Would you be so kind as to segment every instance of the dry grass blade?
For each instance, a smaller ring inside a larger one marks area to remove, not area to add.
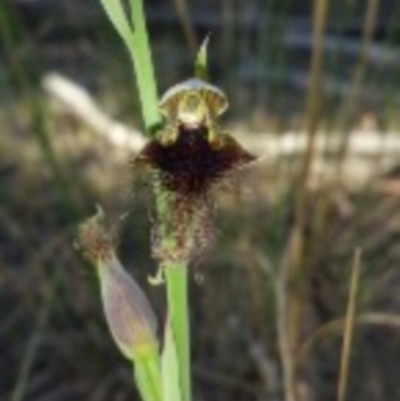
[[[379,0],[368,0],[367,5],[365,18],[364,22],[360,54],[359,58],[354,70],[352,82],[347,96],[338,114],[341,119],[343,124],[347,126],[352,115],[354,114],[362,88],[363,78],[364,78],[368,61],[368,50],[371,44],[379,12]],[[347,154],[349,141],[351,135],[348,133],[343,139],[338,155],[339,161],[342,162]],[[339,168],[338,175],[340,181],[341,179],[341,173],[342,163],[339,163]]]
[[[345,329],[346,317],[341,317],[331,321],[317,329],[302,345],[295,364],[296,370],[304,363],[315,345],[321,340],[335,333],[342,333]],[[395,315],[383,312],[366,312],[354,317],[354,324],[361,325],[389,326],[390,327],[400,328],[400,316]]]
[[[282,259],[279,271],[279,277],[274,284],[275,284],[277,311],[277,332],[280,356],[282,367],[284,393],[286,401],[295,401],[296,399],[294,384],[294,372],[295,374],[292,355],[290,347],[290,342],[287,317],[288,301],[288,288],[289,270],[288,259],[284,256]],[[289,250],[291,244],[287,243],[286,249]],[[290,252],[285,252],[284,255],[288,254]]]
[[[344,333],[342,350],[340,368],[340,373],[338,387],[338,392],[337,401],[344,401],[346,396],[351,348],[353,336],[355,319],[356,305],[359,284],[360,272],[361,251],[358,248],[355,252],[352,268],[351,277],[349,297],[348,302],[345,321]]]
[[[192,54],[195,55],[197,51],[198,47],[198,42],[190,15],[188,5],[186,0],[173,0],[183,31],[186,40]]]
[[[362,83],[368,59],[368,52],[374,32],[379,12],[379,0],[368,0],[367,5],[363,28],[362,39],[359,59],[355,67],[352,82],[346,99],[342,107],[341,113],[343,114],[345,120],[343,121],[346,123],[348,118],[354,111],[354,107],[357,103],[357,99],[362,88]]]
[[[317,130],[321,100],[320,87],[323,57],[323,40],[326,23],[329,0],[321,0],[319,1],[314,1],[313,40],[313,51],[310,70],[311,84],[307,96],[305,123],[308,134],[308,142],[303,164],[300,173],[295,215],[295,223],[292,231],[290,235],[288,262],[290,271],[288,280],[291,285],[292,291],[288,299],[287,312],[287,320],[290,353],[296,356],[299,339],[303,300],[298,286],[303,260],[304,241],[305,211],[307,192],[307,184],[311,168],[311,164],[315,151],[315,141]],[[294,382],[290,386],[294,388]]]
[[[36,328],[32,334],[26,348],[14,389],[11,397],[11,401],[18,401],[23,400],[26,392],[31,371],[37,355],[47,323],[49,319],[53,302],[55,289],[53,285],[48,291],[48,293],[44,303],[38,315]]]

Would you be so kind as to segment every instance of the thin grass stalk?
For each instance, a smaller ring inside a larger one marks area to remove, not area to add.
[[[228,93],[231,93],[231,96],[241,90],[237,85],[238,79],[238,71],[230,68],[233,65],[237,65],[239,51],[238,46],[239,34],[240,30],[238,21],[240,13],[240,5],[237,0],[224,0],[222,7],[223,14],[222,19],[223,28],[221,40],[222,70],[225,72],[224,77],[224,85]],[[236,97],[232,103],[236,105]],[[236,112],[236,108],[232,111]]]
[[[191,18],[189,9],[188,4],[186,0],[173,0],[182,28],[186,41],[192,55],[195,55],[197,51],[199,45],[195,31],[193,27],[193,23]]]
[[[341,165],[346,156],[350,137],[347,127],[348,127],[350,118],[356,109],[357,102],[367,66],[367,54],[368,48],[372,40],[377,20],[379,7],[379,0],[368,0],[364,22],[360,55],[354,70],[353,77],[348,96],[346,98],[338,114],[338,119],[342,120],[342,125],[345,129],[344,138],[338,153],[339,166],[338,173],[338,177],[340,180],[341,172]]]
[[[346,323],[346,316],[344,317],[336,318],[321,326],[310,335],[304,342],[299,349],[297,357],[295,361],[295,367],[296,371],[307,361],[313,349],[320,341],[325,340],[330,336],[332,337],[335,334],[341,335],[344,332]],[[400,316],[383,312],[366,312],[355,316],[354,321],[354,325],[360,325],[383,326],[392,327],[398,330],[400,327]]]
[[[313,255],[319,255],[321,248],[321,239],[326,239],[327,230],[327,226],[329,223],[329,211],[330,211],[332,191],[335,191],[336,187],[332,186],[323,191],[317,199],[314,216],[312,223],[312,237],[319,240],[310,241],[312,248],[309,252]],[[343,4],[343,9],[341,9],[342,18],[338,22],[338,27],[337,39],[338,45],[336,50],[330,63],[330,73],[335,76],[340,74],[340,67],[343,61],[340,56],[341,56],[343,45],[346,40],[346,34],[345,30],[347,25],[350,21],[354,5],[352,1],[348,1]],[[329,143],[330,139],[335,140],[335,135],[330,135],[334,127],[336,121],[334,116],[327,116],[326,123],[324,129],[327,139],[325,147],[321,152],[323,158],[328,157],[329,150],[331,147]]]
[[[16,56],[15,49],[24,33],[23,28],[11,5],[0,2],[0,42],[3,46],[11,78],[17,90],[24,94],[32,123],[32,131],[35,136],[45,161],[48,165],[55,180],[56,188],[60,196],[63,211],[70,217],[77,217],[80,212],[80,207],[72,196],[67,179],[60,165],[50,139],[46,123],[46,113],[39,97],[35,92],[34,82],[38,75],[35,63],[32,57],[32,49],[28,46],[27,62],[23,62]],[[11,397],[11,401],[21,401],[25,396],[31,373],[43,338],[43,334],[45,330],[52,312],[55,291],[57,286],[63,284],[64,274],[62,269],[52,268],[52,274],[48,277],[49,285],[44,300],[37,317],[36,326],[29,339],[20,365]],[[33,68],[33,73],[27,68]]]
[[[277,40],[276,49],[274,53],[273,62],[277,69],[283,71],[288,63],[287,60],[288,49],[283,42],[282,39],[285,33],[285,26],[284,22],[286,18],[290,18],[291,8],[294,3],[290,0],[281,0],[279,3],[280,6],[278,18],[281,23],[277,28],[277,33],[281,36]],[[285,87],[282,80],[278,80],[278,88],[274,92],[273,96],[276,109],[279,110],[281,109],[285,95]]]
[[[320,81],[321,81],[323,54],[323,39],[326,23],[329,0],[314,0],[313,29],[313,51],[310,70],[310,87],[307,95],[305,121],[305,127],[308,134],[308,140],[307,147],[300,173],[298,190],[295,208],[295,222],[290,237],[288,251],[290,273],[289,274],[288,282],[291,293],[288,298],[287,313],[287,318],[288,332],[291,355],[296,355],[299,341],[300,328],[302,319],[303,301],[303,297],[299,286],[301,277],[301,273],[304,262],[304,232],[306,220],[306,213],[307,187],[311,166],[315,151],[315,140],[319,118],[321,104]]]
[[[273,40],[275,31],[273,23],[274,19],[270,17],[273,13],[275,0],[271,0],[268,4],[263,1],[257,3],[257,10],[261,18],[262,23],[258,24],[256,32],[256,44],[257,48],[256,65],[256,84],[254,96],[255,98],[255,106],[263,111],[266,105],[267,89],[266,75],[265,71],[268,65],[269,59],[272,59],[271,53],[274,46]],[[268,41],[264,40],[268,37]]]
[[[355,252],[354,258],[352,266],[350,286],[349,297],[348,301],[345,321],[343,342],[340,365],[340,373],[338,385],[338,390],[337,401],[345,401],[346,397],[348,382],[351,349],[354,329],[356,306],[360,277],[361,252],[358,248]]]
[[[329,212],[329,199],[333,192],[337,191],[337,186],[341,184],[341,178],[343,174],[343,163],[346,156],[351,133],[349,132],[347,126],[351,115],[355,110],[367,64],[367,55],[368,47],[371,43],[374,29],[376,25],[378,13],[379,0],[369,0],[367,4],[366,15],[364,20],[360,54],[354,71],[349,93],[337,115],[329,119],[326,129],[327,136],[334,125],[341,117],[342,121],[338,123],[345,129],[344,135],[337,154],[338,161],[336,175],[336,182],[322,196],[318,202],[317,205],[313,227],[314,238],[322,238],[327,222],[327,216]],[[341,46],[345,40],[344,29],[346,24],[349,20],[350,15],[354,10],[355,6],[354,1],[349,1],[344,5],[345,9],[340,28],[339,46],[335,56],[333,66],[337,71],[340,63],[340,54]]]
[[[393,112],[397,112],[396,97],[398,94],[398,90],[400,79],[400,69],[397,63],[396,69],[391,78],[390,83],[386,89],[386,92],[384,97],[385,101],[385,105],[383,113],[383,119],[385,122],[389,121],[392,116]],[[387,33],[385,39],[385,45],[396,45],[397,24],[399,17],[400,4],[396,2],[393,7],[390,19],[387,25]],[[375,77],[375,81],[378,85],[385,77],[385,73],[382,73]]]
[[[279,275],[274,282],[274,286],[276,303],[276,317],[277,334],[280,357],[280,360],[282,365],[283,387],[285,401],[295,401],[296,399],[295,382],[293,362],[293,356],[291,351],[287,317],[288,303],[288,283],[290,271],[289,260],[285,255],[289,252],[285,252],[279,270]]]
[[[341,112],[345,118],[343,123],[346,123],[348,118],[354,110],[361,86],[368,60],[368,48],[371,43],[376,25],[377,20],[380,0],[368,0],[363,27],[360,55],[354,70],[353,77],[348,96],[346,98],[341,108]]]
[[[0,2],[0,43],[4,47],[7,64],[9,66],[10,76],[15,85],[16,89],[24,95],[30,115],[32,126],[32,131],[42,152],[44,160],[49,166],[55,180],[57,190],[60,196],[64,212],[70,216],[75,217],[79,216],[80,212],[80,206],[73,198],[67,178],[61,167],[56,154],[53,148],[46,123],[46,111],[41,101],[40,97],[36,94],[34,84],[39,75],[33,57],[33,49],[28,45],[27,60],[22,60],[16,55],[15,48],[18,44],[20,39],[25,32],[17,16],[13,11],[12,7]]]
[[[321,84],[323,60],[323,41],[329,5],[329,0],[314,0],[313,31],[313,48],[310,71],[310,86],[307,94],[305,116],[305,129],[308,133],[308,140],[307,147],[300,174],[299,192],[297,202],[296,214],[298,222],[302,222],[304,217],[304,205],[306,200],[307,186],[307,182],[311,166],[315,151],[315,138],[319,121],[319,117],[321,109]]]
[[[235,16],[234,9],[233,0],[222,0],[221,9],[221,40],[220,55],[221,69],[228,72],[232,62],[232,57],[234,42],[234,30]]]
[[[39,349],[42,342],[44,332],[48,323],[52,308],[55,292],[55,287],[53,284],[48,290],[43,304],[38,314],[36,326],[28,342],[18,373],[13,391],[11,396],[10,401],[20,401],[24,399],[32,369]],[[58,271],[62,269],[54,269]]]
[[[240,16],[246,13],[248,5],[240,0],[235,0],[234,6],[237,11],[236,27],[235,32],[236,49],[235,60],[233,61],[234,65],[238,65],[238,61],[248,59],[249,55],[249,51],[252,47],[252,38],[248,29],[242,24],[240,24]],[[236,76],[232,82],[233,86],[229,88],[232,92],[240,95],[236,95],[235,103],[236,105],[236,111],[235,109],[237,119],[249,114],[247,113],[254,107],[251,103],[251,92],[247,86],[239,87],[238,82],[240,82],[240,77]],[[239,73],[238,69],[235,73]]]

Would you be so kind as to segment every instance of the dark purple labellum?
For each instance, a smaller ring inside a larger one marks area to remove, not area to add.
[[[255,160],[257,158],[246,151],[229,134],[219,133],[211,136],[211,142],[207,125],[197,128],[179,126],[175,141],[167,145],[157,140],[150,141],[139,154],[134,161],[134,166],[141,166],[149,167],[154,174],[154,184],[161,187],[161,192],[163,208],[169,211],[160,219],[155,219],[153,239],[153,254],[156,258],[164,263],[170,262],[196,260],[208,246],[213,237],[213,200],[212,191],[215,186],[237,169]]]
[[[208,139],[208,132],[206,127],[191,129],[180,127],[177,139],[173,144],[165,145],[156,140],[150,141],[134,160],[134,164],[144,164],[161,173],[162,182],[169,191],[189,196],[207,191],[211,185],[228,173],[256,159],[256,157],[245,150],[228,134],[220,133],[216,135],[216,140],[210,143]]]

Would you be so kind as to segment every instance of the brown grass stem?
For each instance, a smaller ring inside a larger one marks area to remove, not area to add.
[[[368,48],[371,43],[377,20],[379,7],[379,0],[368,0],[366,8],[366,12],[363,27],[360,54],[356,65],[354,69],[351,85],[347,96],[344,101],[340,111],[338,114],[342,120],[342,124],[347,131],[350,123],[350,120],[356,109],[357,102],[359,97],[367,65],[368,57]],[[340,167],[347,153],[350,136],[349,132],[345,132],[338,154],[339,166],[338,177],[342,176]]]
[[[55,287],[53,284],[47,291],[46,297],[42,306],[38,313],[36,327],[29,340],[22,360],[16,381],[10,400],[13,401],[20,401],[24,399],[34,362],[36,361],[36,357],[41,344],[46,327],[47,326],[52,309],[55,291]]]
[[[284,397],[285,401],[296,401],[295,382],[293,361],[293,357],[290,346],[290,341],[288,329],[289,325],[287,320],[288,316],[287,312],[288,306],[288,290],[289,270],[290,266],[288,265],[289,261],[287,257],[289,252],[285,252],[281,262],[278,278],[274,283],[276,303],[277,331],[278,344],[282,368]],[[290,243],[286,246],[290,248]]]
[[[345,327],[346,317],[339,317],[328,322],[320,327],[308,338],[305,341],[300,348],[298,355],[295,361],[295,367],[297,371],[300,368],[310,355],[315,346],[323,340],[336,334],[343,334]],[[384,312],[366,312],[355,316],[354,320],[354,324],[357,325],[384,326],[393,327],[397,329],[400,328],[400,316]]]
[[[339,377],[337,401],[345,401],[346,397],[348,382],[351,349],[354,330],[356,307],[360,277],[361,255],[361,249],[356,249],[352,266],[350,286],[349,295],[346,314],[344,324],[343,341],[340,365],[340,372]]]
[[[327,17],[329,0],[314,0],[313,23],[313,50],[310,69],[311,82],[307,96],[306,102],[305,127],[308,134],[308,138],[307,147],[300,173],[299,180],[299,188],[296,201],[295,210],[295,222],[289,240],[288,255],[289,259],[288,264],[289,272],[288,283],[289,285],[286,290],[291,291],[288,298],[287,305],[287,320],[286,320],[288,335],[289,347],[291,355],[296,355],[298,346],[303,305],[303,301],[301,292],[299,288],[299,280],[303,264],[304,254],[304,243],[305,211],[307,195],[307,185],[313,158],[315,151],[315,141],[321,104],[321,80],[323,60],[323,40]],[[295,376],[291,374],[293,381]],[[294,388],[294,382],[290,386]]]
[[[195,32],[190,14],[190,11],[188,5],[187,0],[173,0],[179,20],[180,21],[185,38],[192,55],[195,55],[199,47],[198,39]]]

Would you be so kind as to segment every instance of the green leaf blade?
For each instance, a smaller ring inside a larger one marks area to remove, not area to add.
[[[100,0],[100,4],[101,3],[107,15],[117,31],[127,46],[129,47],[133,37],[133,29],[129,22],[124,9],[120,0]]]

